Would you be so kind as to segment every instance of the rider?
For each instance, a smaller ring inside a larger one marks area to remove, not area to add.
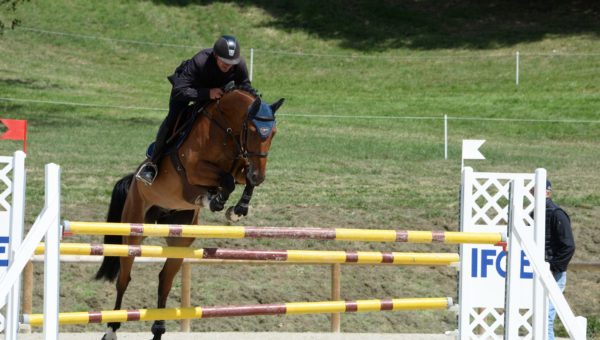
[[[247,67],[240,55],[240,44],[233,35],[223,35],[217,39],[212,48],[202,50],[190,59],[183,62],[168,79],[172,85],[169,106],[169,112],[158,131],[152,155],[140,168],[136,175],[136,179],[140,180],[148,185],[152,184],[158,173],[157,164],[164,154],[168,139],[173,132],[174,126],[179,116],[192,101],[201,106],[211,100],[218,100],[224,94],[223,87],[233,80],[237,86],[250,86]]]

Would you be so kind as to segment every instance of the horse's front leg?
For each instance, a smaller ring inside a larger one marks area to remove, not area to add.
[[[246,183],[243,193],[238,202],[235,206],[229,207],[226,213],[226,217],[229,221],[236,222],[240,220],[242,216],[247,216],[249,208],[249,204],[253,194],[254,186]]]
[[[184,260],[185,259],[180,259],[168,258],[165,263],[159,275],[158,295],[157,308],[165,308],[168,296],[172,287],[174,278],[180,269]],[[164,320],[156,320],[153,324],[151,330],[153,334],[153,340],[161,340],[162,336],[166,331],[165,322]],[[192,238],[171,238],[166,240],[169,246],[185,247],[189,247],[195,239]]]
[[[223,173],[220,177],[220,188],[218,192],[210,201],[210,209],[212,212],[219,211],[223,210],[225,204],[229,198],[230,194],[235,190],[235,180],[233,176],[229,173]]]

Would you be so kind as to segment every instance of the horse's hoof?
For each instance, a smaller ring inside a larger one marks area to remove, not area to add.
[[[226,212],[226,217],[228,221],[232,222],[236,222],[240,220],[241,218],[242,217],[234,213],[234,207],[232,206],[228,208]]]
[[[237,204],[234,208],[234,213],[239,216],[247,216],[249,211],[249,205],[247,204]]]
[[[113,328],[108,328],[103,337],[102,336],[102,340],[117,340],[117,336],[115,332],[111,329]]]
[[[164,321],[154,321],[156,322],[152,325],[151,330],[154,336],[153,336],[152,340],[161,340],[162,336],[166,331],[166,329]]]

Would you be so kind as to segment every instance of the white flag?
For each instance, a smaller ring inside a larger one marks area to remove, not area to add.
[[[484,144],[486,140],[463,140],[462,149],[462,159],[485,159],[485,158],[478,149]]]

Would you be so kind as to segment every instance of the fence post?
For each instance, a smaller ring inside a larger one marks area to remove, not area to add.
[[[24,222],[26,174],[24,165],[26,154],[21,151],[16,151],[12,159],[12,169],[13,175],[11,193],[12,191],[12,203],[9,207],[9,236],[8,253],[9,263],[14,262],[16,253],[22,242],[24,229]],[[21,287],[22,281],[20,277],[12,287],[12,291],[7,300],[5,334],[7,339],[16,338],[18,331],[18,322],[21,298]]]
[[[519,318],[520,316],[518,298],[516,294],[510,294],[518,291],[518,285],[520,266],[520,261],[521,251],[515,237],[512,233],[514,230],[514,224],[517,223],[517,219],[522,219],[521,212],[523,205],[523,179],[515,179],[510,182],[509,189],[508,227],[507,228],[509,240],[508,245],[508,254],[506,258],[505,304],[504,315],[504,339],[514,339],[518,338],[519,332]]]
[[[181,297],[181,308],[191,307],[191,263],[184,261],[182,267],[182,274],[181,278],[182,282]],[[190,319],[183,319],[180,324],[180,328],[181,332],[190,332]]]
[[[331,269],[331,281],[332,279],[331,288],[331,301],[340,301],[341,281],[341,268],[340,264],[332,264]],[[331,313],[331,332],[339,333],[341,329],[341,318],[340,313]]]
[[[519,69],[520,65],[519,64],[520,60],[519,55],[519,51],[516,51],[516,85],[519,85]]]
[[[250,50],[250,65],[249,76],[249,80],[252,81],[253,79],[253,73],[254,55],[254,50],[252,47]]]
[[[60,222],[60,167],[55,164],[47,164],[45,168],[45,209],[43,214],[51,213],[51,218],[45,236],[44,288],[44,322],[43,329],[45,340],[58,339],[59,329],[59,325],[60,279],[60,241],[62,233]]]
[[[447,114],[444,114],[444,159],[447,160],[448,158],[448,119]]]
[[[537,254],[545,254],[545,235],[546,215],[545,211],[546,199],[546,180],[547,178],[545,169],[540,168],[535,170],[535,179],[534,210],[535,214],[534,219],[534,233],[535,247]],[[534,271],[533,310],[533,319],[532,321],[533,337],[545,339],[547,331],[548,312],[548,308],[544,294],[544,289],[540,279],[540,274]]]

